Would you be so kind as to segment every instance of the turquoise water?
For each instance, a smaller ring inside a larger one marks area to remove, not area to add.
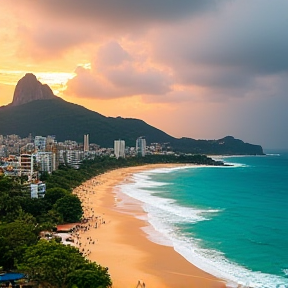
[[[141,201],[143,207],[148,214],[147,219],[153,228],[145,230],[151,240],[162,244],[171,246],[193,264],[210,273],[227,280],[232,287],[234,283],[252,287],[288,287],[288,154],[283,153],[264,156],[252,156],[224,158],[226,163],[234,163],[234,167],[200,167],[169,169],[160,169],[134,174],[134,183],[122,185],[121,191],[133,198]]]

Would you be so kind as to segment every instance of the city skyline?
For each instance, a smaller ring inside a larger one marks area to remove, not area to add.
[[[246,142],[262,145],[264,149],[273,148],[288,149],[288,138],[287,131],[288,115],[286,111],[288,106],[287,88],[288,62],[286,55],[288,47],[288,33],[285,28],[288,24],[288,2],[283,0],[275,2],[267,1],[183,1],[179,4],[161,0],[130,3],[126,0],[105,2],[88,0],[82,1],[64,0],[59,3],[54,0],[32,1],[24,0],[20,2],[3,0],[0,9],[0,38],[2,44],[0,50],[0,106],[11,103],[16,82],[28,72],[34,73],[41,82],[49,85],[55,94],[67,101],[78,104],[107,116],[121,116],[141,119],[175,137],[188,137],[196,139],[219,139],[229,134]]]

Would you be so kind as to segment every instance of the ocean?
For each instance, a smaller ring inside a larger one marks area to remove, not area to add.
[[[147,213],[146,219],[150,225],[143,228],[150,240],[159,244],[173,246],[175,250],[193,264],[209,273],[226,280],[229,287],[236,287],[240,285],[247,287],[265,287],[269,288],[288,287],[288,153],[274,153],[263,156],[245,156],[223,157],[219,159],[234,166],[221,167],[197,166],[157,169],[134,174],[131,181],[122,183],[117,188],[123,200],[118,206],[128,207],[130,202],[137,201]]]

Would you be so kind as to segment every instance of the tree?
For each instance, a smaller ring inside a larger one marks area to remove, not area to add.
[[[43,216],[41,215],[46,215],[49,209],[49,204],[46,200],[42,198],[38,198],[22,197],[22,200],[21,198],[20,202],[22,208],[25,212],[30,214],[37,218]]]
[[[19,202],[19,198],[22,196],[21,187],[19,183],[16,178],[11,178],[4,176],[0,176],[0,221],[12,222],[15,218],[17,218],[19,211],[21,208],[21,206]]]
[[[50,176],[48,172],[46,171],[42,171],[40,175],[40,181],[46,181]]]
[[[30,279],[36,280],[43,283],[48,283],[54,286],[59,287],[66,287],[67,278],[69,273],[70,273],[78,266],[85,261],[77,249],[73,247],[60,244],[53,241],[40,240],[37,244],[28,248],[25,253],[21,265],[18,266],[19,269],[28,274]]]
[[[76,285],[77,287],[86,288],[99,288],[110,287],[112,284],[110,277],[108,274],[108,268],[104,267],[101,266],[95,263],[86,263],[81,268],[76,270],[69,274],[68,279],[68,283],[71,288]]]
[[[21,260],[23,253],[27,247],[36,243],[37,241],[37,230],[34,223],[33,223],[35,219],[27,214],[25,221],[21,221],[17,220],[15,222],[3,224],[0,225],[0,266],[4,266],[4,269],[9,269],[14,268],[16,260]]]
[[[83,210],[82,208],[80,199],[76,196],[71,194],[68,194],[62,198],[57,200],[54,206],[54,209],[61,215],[64,222],[72,223],[77,222],[79,222],[83,214]]]
[[[60,199],[69,194],[70,193],[66,190],[62,188],[50,188],[52,189],[47,189],[44,199],[49,203],[51,204],[51,206],[55,204],[56,203],[58,199]]]
[[[106,269],[95,263],[91,263],[82,256],[77,248],[57,243],[53,241],[40,240],[37,244],[28,248],[25,253],[22,262],[18,267],[22,272],[27,273],[30,279],[39,281],[42,284],[48,284],[53,287],[66,288],[82,283],[85,286],[78,286],[81,287],[97,287],[105,288],[111,286],[111,281]],[[99,286],[89,286],[92,279]],[[80,279],[76,280],[77,276]]]

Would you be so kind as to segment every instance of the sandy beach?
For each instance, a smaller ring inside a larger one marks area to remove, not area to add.
[[[84,211],[84,215],[87,221],[74,235],[75,243],[87,258],[109,269],[113,284],[113,288],[141,288],[183,288],[200,287],[215,288],[226,287],[225,282],[197,268],[190,263],[179,254],[171,247],[161,245],[154,243],[147,239],[147,236],[141,228],[149,224],[144,220],[140,220],[139,216],[145,216],[141,206],[136,204],[129,207],[129,214],[125,208],[118,208],[116,203],[122,199],[117,198],[114,187],[124,181],[129,181],[129,177],[134,173],[146,170],[163,167],[175,167],[175,165],[169,165],[160,164],[158,165],[147,165],[139,167],[133,167],[117,169],[98,176],[84,183],[72,191],[82,200]]]

